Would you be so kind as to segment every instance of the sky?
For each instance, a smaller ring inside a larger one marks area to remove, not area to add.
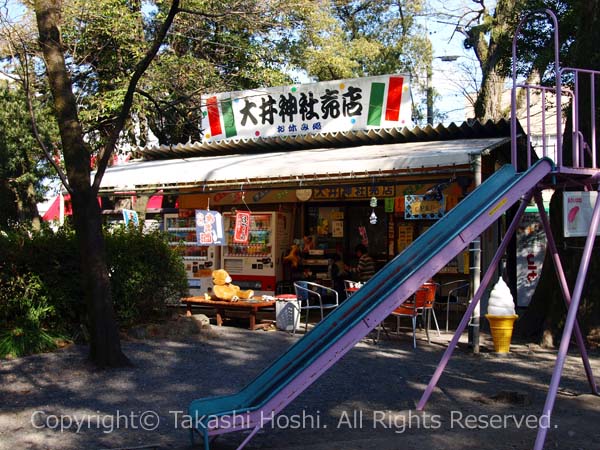
[[[440,112],[448,115],[447,119],[442,122],[447,125],[451,122],[460,123],[465,120],[465,107],[467,103],[465,92],[471,92],[475,89],[474,78],[480,81],[480,70],[473,51],[464,49],[463,44],[463,35],[455,31],[455,25],[452,21],[433,18],[428,18],[422,22],[426,29],[433,48],[432,79],[433,87],[440,97],[436,99],[434,107]],[[455,12],[467,7],[471,2],[467,0],[429,0],[431,9],[435,11],[441,11],[445,10]],[[442,61],[443,56],[459,56],[455,61]]]

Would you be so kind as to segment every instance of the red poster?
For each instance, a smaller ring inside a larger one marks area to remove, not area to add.
[[[247,244],[249,241],[250,217],[250,212],[242,211],[237,211],[236,214],[233,242],[241,244]]]

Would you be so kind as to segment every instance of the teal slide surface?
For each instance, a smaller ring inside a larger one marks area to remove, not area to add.
[[[359,290],[329,314],[308,333],[236,394],[196,400],[189,405],[189,414],[200,418],[197,423],[199,431],[206,435],[206,431],[216,434],[222,431],[211,429],[206,418],[260,411],[268,415],[278,412],[340,358],[392,311],[459,253],[475,238],[546,176],[552,169],[552,161],[543,158],[524,173],[516,173],[511,165],[507,165],[496,172],[410,245],[407,249],[392,260]]]

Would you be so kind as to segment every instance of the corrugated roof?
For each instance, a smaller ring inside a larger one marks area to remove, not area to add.
[[[473,156],[497,147],[509,141],[509,137],[499,137],[428,141],[422,142],[384,143],[377,145],[368,145],[321,148],[290,151],[287,145],[279,145],[277,149],[271,148],[269,152],[240,151],[236,154],[169,159],[137,161],[108,168],[101,183],[101,190],[105,192],[160,189],[171,190],[189,187],[242,186],[256,183],[265,184],[271,183],[303,185],[317,182],[390,176],[408,172],[421,171],[428,172],[460,166],[468,169]]]
[[[505,137],[510,135],[510,123],[503,119],[497,122],[489,121],[483,124],[478,121],[463,122],[461,125],[451,124],[447,127],[441,124],[435,127],[428,125],[426,127],[359,130],[343,132],[288,136],[276,138],[230,139],[212,142],[200,142],[144,148],[137,151],[135,156],[146,160],[155,159],[163,159],[184,158],[198,156],[221,156],[235,154],[257,154],[284,151],[288,152],[300,150],[331,148],[345,148],[372,145],[394,144],[412,142],[421,142]]]

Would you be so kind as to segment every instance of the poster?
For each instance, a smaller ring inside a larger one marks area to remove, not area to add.
[[[224,240],[224,233],[222,217],[219,212],[206,210],[196,210],[195,213],[196,235],[197,239],[197,245],[203,246],[214,245],[225,245]]]
[[[397,252],[400,253],[413,242],[413,225],[398,225],[397,246]]]
[[[138,227],[139,225],[139,220],[138,213],[134,210],[127,209],[123,209],[122,211],[124,220],[126,226],[130,226]]]
[[[583,237],[587,236],[595,203],[597,196],[597,192],[563,192],[563,215],[564,237]],[[599,235],[600,227],[596,234]]]
[[[344,236],[344,224],[343,220],[333,220],[332,223],[332,237],[338,237],[340,238]]]

